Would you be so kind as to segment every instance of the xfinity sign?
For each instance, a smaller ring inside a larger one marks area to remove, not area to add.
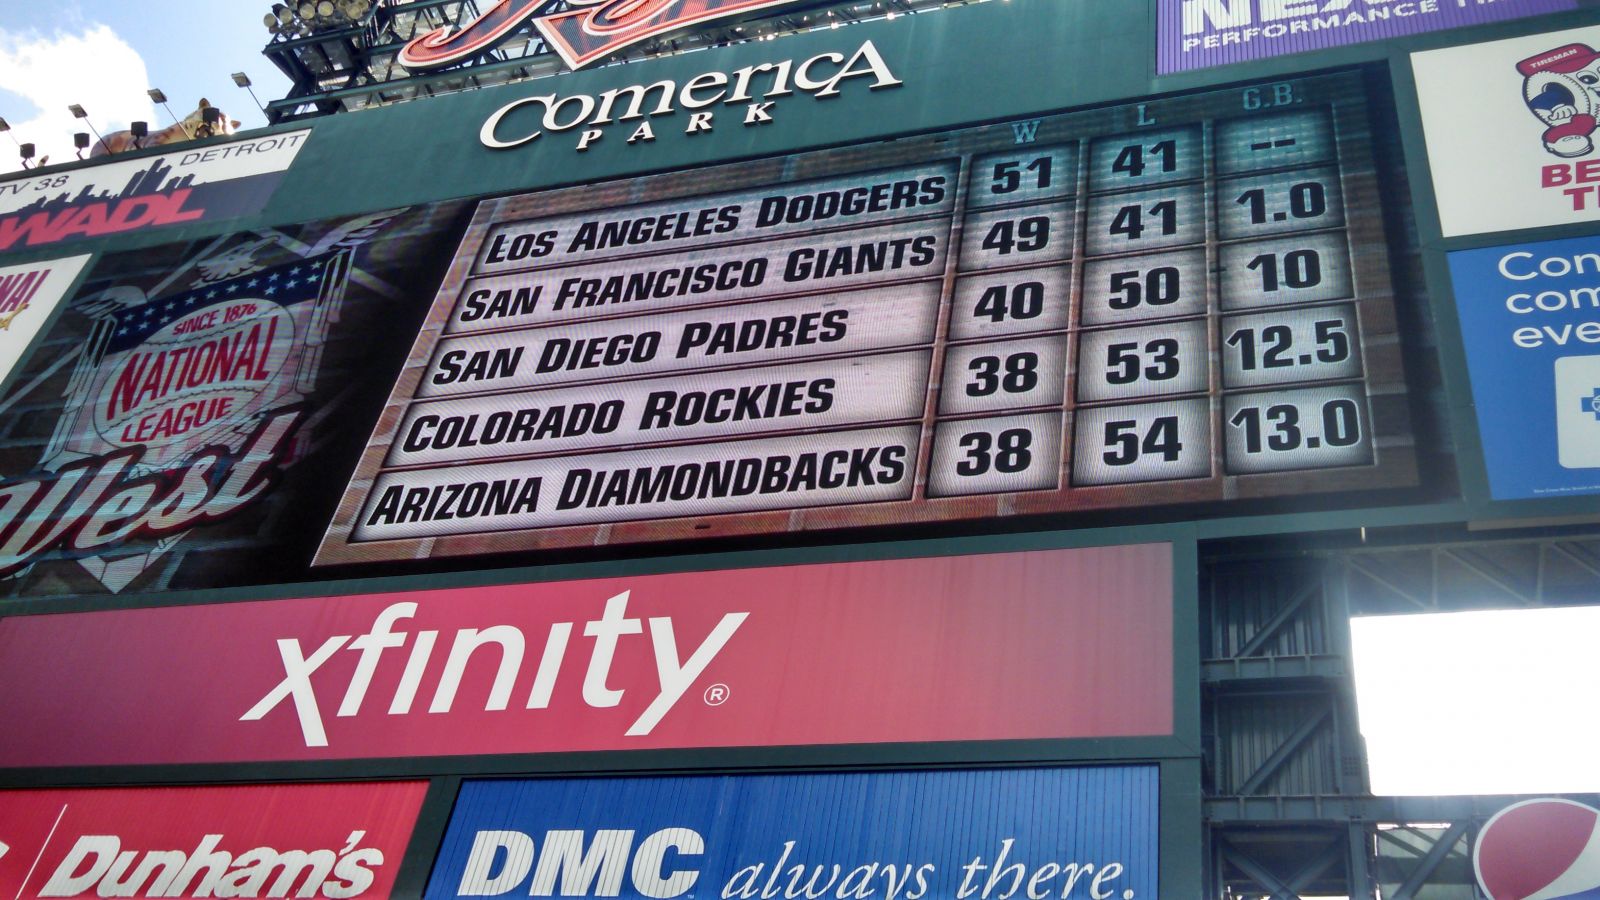
[[[389,716],[412,715],[422,679],[428,673],[440,632],[426,629],[413,634],[393,630],[396,623],[416,617],[418,606],[414,601],[385,607],[366,634],[330,636],[309,653],[297,638],[277,641],[285,676],[240,718],[244,721],[259,721],[286,701],[292,703],[307,747],[329,746],[322,713],[310,678],[341,650],[359,656],[353,670],[349,670],[337,716],[358,717],[386,650],[410,647],[402,675],[387,703]],[[449,713],[453,708],[467,668],[476,654],[486,649],[498,658],[492,685],[482,706],[485,711],[506,711],[519,684],[527,690],[525,710],[549,709],[576,624],[556,621],[542,637],[542,651],[524,667],[530,637],[514,624],[458,629],[452,637],[426,713]],[[658,689],[650,703],[627,728],[627,736],[648,735],[681,698],[749,616],[749,612],[729,612],[687,656],[681,656],[671,616],[649,618],[649,644],[658,678]],[[626,616],[629,591],[607,599],[602,615],[581,625],[581,636],[592,639],[581,685],[582,702],[593,709],[619,706],[626,692],[607,686],[620,637],[645,633],[644,621]]]
[[[0,619],[0,684],[34,683],[40,690],[0,692],[0,767],[223,763],[722,747],[1164,736],[1173,734],[1173,578],[1169,544],[778,567],[9,618]]]

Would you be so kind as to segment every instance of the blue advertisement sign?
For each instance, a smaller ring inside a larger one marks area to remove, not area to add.
[[[464,783],[425,895],[434,898],[505,896],[672,898],[715,900],[1013,900],[1050,897],[1065,900],[1157,900],[1158,767],[1146,765],[1013,770],[488,781]]]
[[[1600,236],[1454,252],[1449,257],[1492,499],[1515,499],[1600,493]]]

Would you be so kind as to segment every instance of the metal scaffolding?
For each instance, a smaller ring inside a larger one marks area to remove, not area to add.
[[[1393,900],[1479,900],[1469,852],[1479,827],[1508,801],[1502,797],[1376,797],[1369,793],[1365,750],[1357,728],[1348,628],[1350,616],[1592,604],[1600,597],[1600,537],[1587,533],[1549,534],[1538,537],[1450,536],[1422,545],[1365,545],[1305,552],[1257,551],[1236,545],[1207,548],[1202,567],[1201,613],[1207,888],[1208,898],[1333,896]],[[1396,685],[1426,704],[1428,690],[1450,690],[1449,685]]]

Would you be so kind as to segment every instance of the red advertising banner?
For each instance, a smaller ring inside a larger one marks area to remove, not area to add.
[[[10,898],[116,897],[293,897],[378,900],[389,896],[428,785],[424,781],[387,783],[0,791],[0,895]]]
[[[1173,729],[1173,579],[1171,545],[1156,544],[611,578],[581,581],[26,617],[0,621],[0,713],[0,767],[306,760],[567,751],[1168,735]]]

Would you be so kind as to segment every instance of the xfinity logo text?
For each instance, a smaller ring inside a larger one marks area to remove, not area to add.
[[[284,672],[282,680],[241,716],[241,721],[258,721],[288,700],[296,712],[306,747],[328,747],[324,715],[311,679],[342,651],[357,654],[335,716],[358,717],[387,650],[409,648],[398,683],[386,709],[389,716],[411,715],[426,674],[437,671],[437,681],[426,711],[431,714],[450,713],[470,661],[487,648],[498,657],[498,667],[483,707],[484,711],[508,711],[515,692],[525,691],[524,710],[547,709],[559,685],[561,670],[578,623],[556,621],[540,639],[543,644],[536,661],[524,667],[530,637],[515,625],[459,629],[453,636],[441,670],[432,666],[441,632],[422,629],[410,635],[394,626],[417,615],[418,603],[401,601],[381,611],[365,635],[333,635],[309,650],[295,637],[276,641]],[[592,639],[588,663],[581,685],[581,700],[592,709],[617,707],[626,691],[608,686],[614,659],[624,637],[648,635],[659,687],[652,701],[627,729],[626,736],[648,736],[705,671],[750,614],[746,612],[729,612],[684,659],[671,617],[631,618],[626,615],[630,591],[609,598],[600,617],[582,624],[582,637]],[[628,641],[628,648],[639,648],[643,641]]]
[[[713,106],[743,106],[741,123],[745,128],[773,122],[776,99],[801,91],[822,99],[839,96],[841,85],[853,78],[871,78],[871,91],[902,85],[872,42],[866,41],[849,56],[838,52],[822,53],[799,62],[790,59],[744,67],[731,72],[707,71],[686,81],[662,80],[649,85],[633,85],[600,93],[562,96],[553,93],[514,100],[492,113],[480,128],[480,143],[492,149],[511,149],[527,145],[545,134],[579,130],[576,150],[586,150],[606,136],[606,126],[639,119],[626,141],[629,145],[656,140],[656,127],[649,119],[677,114],[679,108],[690,111],[683,133],[690,135],[714,130],[717,113]]]

